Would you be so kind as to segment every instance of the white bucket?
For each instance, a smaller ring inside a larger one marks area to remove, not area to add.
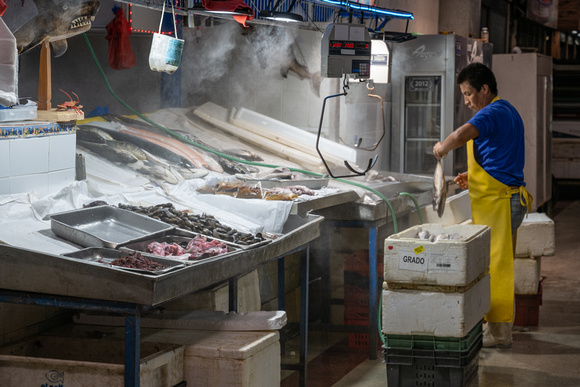
[[[172,0],[172,16],[174,25],[175,37],[172,37],[168,35],[161,34],[161,29],[163,18],[165,11],[165,2],[164,0],[159,29],[159,33],[154,33],[149,58],[149,64],[152,71],[165,72],[171,74],[176,71],[179,66],[181,59],[184,43],[184,39],[177,39],[177,31],[175,21],[175,14]]]
[[[184,40],[171,37],[172,36],[154,33],[149,58],[149,63],[151,70],[161,72],[166,72],[170,74],[176,71],[179,66],[181,59],[184,44]]]

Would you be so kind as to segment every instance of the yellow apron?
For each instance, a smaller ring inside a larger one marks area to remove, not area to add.
[[[473,224],[488,225],[491,229],[490,272],[491,286],[491,300],[490,309],[485,318],[488,322],[511,322],[513,318],[514,286],[514,262],[511,229],[511,214],[510,199],[514,190],[489,175],[475,160],[473,149],[473,139],[467,143],[468,165],[468,185],[471,207]]]

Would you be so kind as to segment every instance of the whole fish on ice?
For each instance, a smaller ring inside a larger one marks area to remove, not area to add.
[[[434,175],[433,194],[433,210],[436,211],[439,217],[442,217],[445,207],[445,203],[447,196],[447,188],[443,171],[441,160],[438,160],[436,166]]]

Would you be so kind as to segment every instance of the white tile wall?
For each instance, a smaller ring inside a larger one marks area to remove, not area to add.
[[[55,194],[65,187],[66,187],[73,183],[75,179],[75,168],[69,168],[56,171],[52,171],[48,173],[48,191],[50,195]]]
[[[0,195],[5,195],[10,194],[10,179],[8,178],[0,178]]]
[[[10,140],[10,176],[20,176],[32,174],[44,173],[48,172],[49,135],[44,137],[22,138],[14,139]]]
[[[18,193],[35,192],[38,198],[41,198],[49,194],[48,187],[48,173],[44,173],[32,174],[18,176],[14,176],[10,177],[10,193],[13,194]]]
[[[50,171],[54,171],[68,169],[76,167],[75,166],[76,133],[71,133],[67,134],[61,134],[49,136],[49,146],[48,169]]]
[[[6,139],[0,139],[0,178],[8,177],[10,174],[9,161],[10,161],[9,157],[10,153],[10,140]]]

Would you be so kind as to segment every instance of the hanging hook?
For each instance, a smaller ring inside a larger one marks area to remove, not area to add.
[[[381,136],[377,142],[370,147],[359,147],[362,142],[362,138],[359,138],[357,143],[355,143],[354,147],[361,150],[372,151],[376,150],[378,146],[384,137],[386,132],[385,129],[385,123],[384,106],[382,98],[379,95],[371,94],[374,89],[374,83],[372,79],[368,81],[366,86],[369,91],[368,97],[373,97],[378,99],[381,107],[382,121],[382,132]]]
[[[347,169],[348,169],[355,174],[350,175],[346,175],[336,176],[332,173],[322,153],[319,148],[319,144],[320,140],[325,108],[327,100],[333,98],[347,95],[346,89],[348,88],[345,74],[343,81],[343,92],[338,94],[330,95],[325,98],[323,102],[317,137],[316,144],[316,149],[329,175],[333,178],[353,177],[365,175],[369,170],[373,168],[377,161],[378,155],[373,158],[369,159],[368,167],[363,171],[357,171],[349,164],[347,160],[344,160],[344,163]]]

